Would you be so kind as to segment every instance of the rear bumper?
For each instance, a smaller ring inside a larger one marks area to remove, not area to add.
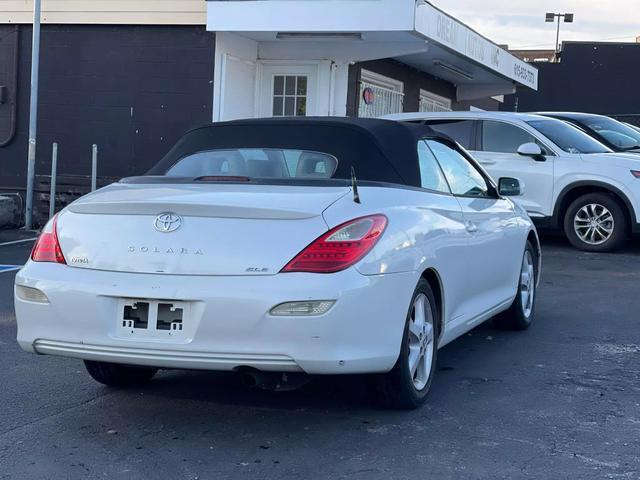
[[[33,348],[37,353],[77,358],[104,362],[132,364],[168,368],[200,369],[209,370],[227,370],[235,368],[241,365],[251,366],[262,370],[294,372],[302,370],[292,358],[282,355],[254,354],[228,354],[221,353],[172,350],[165,348],[160,350],[111,346],[102,346],[44,340],[36,340],[33,344]]]
[[[110,362],[171,368],[218,370],[231,370],[245,366],[267,371],[299,371],[311,374],[371,373],[389,371],[397,360],[408,306],[418,278],[415,272],[365,277],[353,269],[331,275],[297,274],[226,277],[135,274],[78,269],[62,265],[29,262],[16,276],[16,284],[36,288],[44,292],[50,301],[47,305],[15,299],[18,327],[18,341],[23,349],[31,352]],[[118,331],[122,301],[126,298],[187,302],[191,307],[185,326],[186,332],[180,339],[136,337],[123,338]],[[274,317],[268,313],[273,306],[284,302],[311,299],[322,300],[335,299],[336,303],[325,315],[314,317]]]

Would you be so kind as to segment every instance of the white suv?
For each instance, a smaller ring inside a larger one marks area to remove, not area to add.
[[[519,179],[526,187],[525,194],[517,200],[541,228],[562,229],[570,242],[579,249],[598,252],[611,251],[622,246],[631,233],[640,233],[640,159],[638,155],[616,153],[578,129],[562,121],[536,115],[504,112],[442,112],[436,113],[412,113],[391,115],[384,118],[424,124],[454,139],[474,156],[494,178],[511,177]]]

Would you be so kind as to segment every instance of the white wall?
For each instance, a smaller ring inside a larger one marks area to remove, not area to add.
[[[349,63],[345,62],[341,63],[334,64],[334,77],[335,81],[332,96],[331,95],[332,101],[331,108],[329,114],[332,116],[346,116],[347,112],[348,77],[349,71]]]
[[[375,31],[399,31],[414,30],[415,0],[249,0],[235,1],[207,1],[207,29],[213,31],[264,32],[279,32],[302,31],[316,32]]]
[[[219,121],[232,120],[241,118],[254,117],[256,113],[256,90],[258,46],[257,42],[232,33],[217,33],[216,38],[214,84],[213,121]]]
[[[203,25],[206,21],[206,0],[42,0],[42,22],[58,24],[152,24],[175,25],[183,24],[192,25]],[[0,23],[31,23],[33,18],[33,0],[0,0]]]
[[[314,55],[314,49],[308,49],[306,55],[299,55],[295,61],[287,58],[285,45],[282,46],[282,55],[278,55],[278,48],[272,44],[267,59],[261,57],[261,43],[237,34],[220,32],[216,34],[214,85],[213,121],[222,121],[263,116],[268,115],[270,102],[270,73],[275,65],[281,71],[299,72],[302,67],[316,78],[315,87],[311,93],[314,101],[310,102],[308,114],[322,116],[331,115],[346,116],[349,62],[344,61],[333,61],[321,55]]]

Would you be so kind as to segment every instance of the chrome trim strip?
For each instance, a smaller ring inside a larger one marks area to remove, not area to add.
[[[157,350],[137,348],[92,345],[39,339],[34,342],[33,347],[37,353],[63,356],[91,360],[153,366],[168,368],[176,368],[212,370],[232,370],[240,366],[248,366],[266,370],[287,371],[303,371],[293,359],[285,355],[201,352],[180,351],[172,350]]]

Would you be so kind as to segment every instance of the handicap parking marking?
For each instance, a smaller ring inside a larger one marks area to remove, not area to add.
[[[0,273],[10,272],[18,270],[23,267],[19,265],[0,265]]]

